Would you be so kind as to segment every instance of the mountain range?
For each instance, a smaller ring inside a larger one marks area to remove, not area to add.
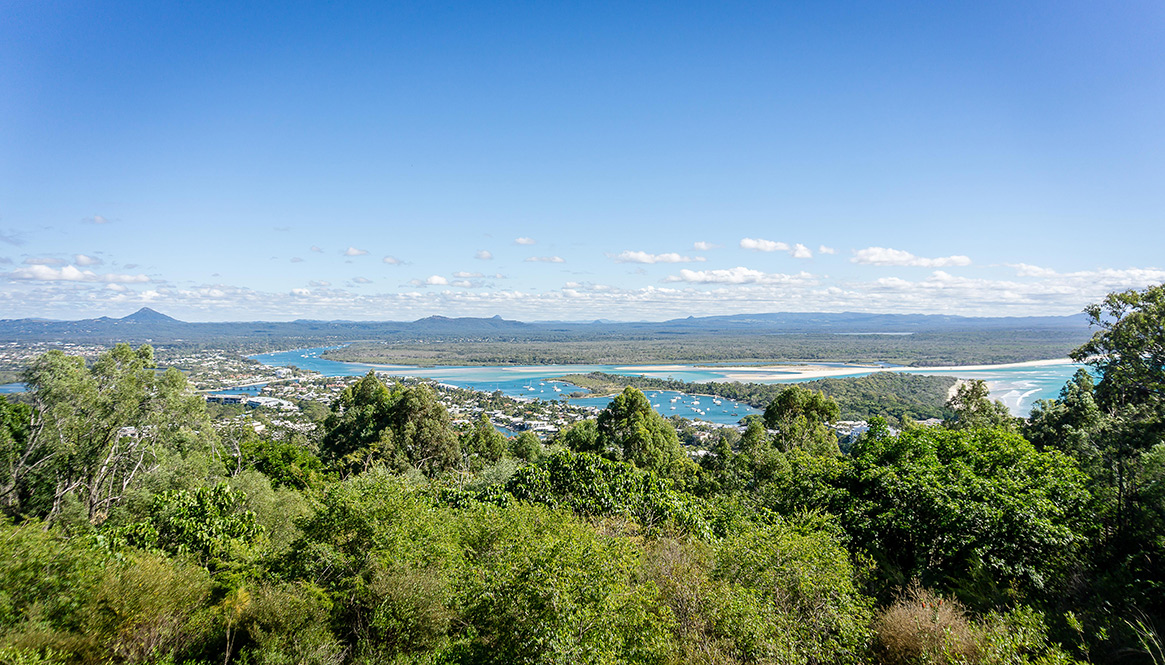
[[[53,341],[100,343],[123,341],[134,343],[201,343],[225,339],[246,342],[302,342],[321,343],[379,339],[474,339],[513,340],[652,337],[673,335],[824,334],[882,334],[962,331],[1051,330],[1086,334],[1089,325],[1085,315],[1029,317],[965,317],[948,315],[844,313],[802,313],[788,312],[681,318],[659,322],[523,322],[500,318],[455,318],[432,316],[409,322],[390,321],[298,320],[287,322],[184,322],[146,307],[122,318],[104,317],[71,321],[32,318],[0,320],[0,341]]]

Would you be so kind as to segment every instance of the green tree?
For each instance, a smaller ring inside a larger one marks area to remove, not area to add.
[[[1159,417],[1165,395],[1165,285],[1156,285],[1140,291],[1132,290],[1110,294],[1100,303],[1093,304],[1084,309],[1092,326],[1099,328],[1090,340],[1070,354],[1073,359],[1093,366],[1102,377],[1095,390],[1101,406],[1109,408],[1124,407],[1143,404],[1151,406],[1154,413]]]
[[[976,585],[1005,586],[1012,581],[1033,592],[1041,592],[1063,581],[1076,562],[1087,521],[1084,510],[1088,500],[1084,477],[1073,460],[1055,449],[1041,452],[1016,433],[1001,429],[916,428],[894,436],[874,427],[872,435],[863,437],[853,448],[849,464],[840,476],[822,478],[827,484],[840,484],[841,494],[821,494],[833,503],[827,507],[841,516],[857,546],[882,562],[883,573],[902,580],[919,579],[926,587],[966,590],[969,602],[983,603]]]
[[[536,462],[542,457],[543,451],[541,440],[532,432],[528,431],[524,431],[509,440],[510,453],[514,457],[529,462]]]
[[[584,663],[663,662],[669,646],[670,615],[659,610],[655,586],[642,580],[638,550],[630,539],[604,537],[578,518],[537,506],[522,505],[503,510],[481,505],[468,525],[463,541],[472,565],[460,586],[464,611],[461,619],[467,626],[469,640],[456,662],[490,663]]]
[[[984,381],[975,379],[959,384],[954,395],[949,399],[946,406],[954,412],[954,416],[947,421],[948,426],[956,429],[975,428],[1002,428],[1017,431],[1017,419],[1012,416],[1009,409],[999,400],[992,401],[989,397],[989,389]]]
[[[539,464],[525,466],[517,470],[504,488],[516,500],[540,504],[586,516],[622,516],[634,518],[643,526],[649,529],[665,526],[701,536],[708,535],[709,527],[702,513],[703,503],[692,495],[673,489],[672,481],[624,462],[617,462],[589,453],[562,451],[543,459]]]
[[[402,455],[395,442],[395,436],[389,424],[390,414],[395,402],[393,394],[371,371],[353,385],[345,388],[333,403],[331,412],[324,422],[324,435],[321,444],[321,454],[325,462],[349,472],[365,471],[378,461],[399,468],[403,467]]]
[[[31,410],[27,404],[11,403],[0,397],[0,461],[3,465],[0,469],[0,478],[4,479],[0,485],[0,504],[9,512],[14,512],[18,505],[17,483],[21,473],[19,469],[22,464],[28,464],[27,460],[21,459],[26,455],[31,455],[28,445],[31,421]]]
[[[730,534],[716,552],[714,578],[731,584],[729,591],[736,599],[726,614],[746,611],[733,624],[720,629],[735,637],[741,656],[761,662],[836,663],[864,663],[873,603],[858,590],[856,572],[851,563],[849,554],[841,544],[841,531],[831,519],[807,513],[795,518]]]
[[[154,370],[153,350],[145,345],[137,349],[121,344],[100,355],[92,367],[86,367],[83,358],[52,350],[34,360],[24,376],[32,397],[30,427],[22,446],[9,449],[4,465],[6,476],[0,483],[0,494],[10,512],[28,512],[39,515],[57,515],[68,495],[76,498],[90,521],[97,523],[168,456],[209,449],[214,440],[203,399],[189,388],[183,375],[172,368],[161,374]]]
[[[319,482],[323,468],[320,459],[303,445],[290,441],[275,441],[264,439],[247,439],[240,443],[241,464],[256,470],[270,478],[272,485],[288,487],[303,490]]]
[[[460,446],[470,469],[476,471],[499,460],[507,453],[507,440],[492,424],[484,411],[475,423],[472,429],[462,435]]]
[[[1165,509],[1159,496],[1161,446],[1165,444],[1165,284],[1111,294],[1084,310],[1097,330],[1089,341],[1069,354],[1074,360],[1088,364],[1100,378],[1089,396],[1083,384],[1064,395],[1036,425],[1054,424],[1067,435],[1064,443],[1081,448],[1092,476],[1099,526],[1092,564],[1095,572],[1093,595],[1104,598],[1106,616],[1144,612],[1159,616],[1165,613],[1165,570],[1160,563],[1165,556]]]
[[[226,482],[188,490],[176,490],[157,494],[151,502],[149,519],[123,528],[119,532],[133,545],[180,555],[191,555],[204,565],[218,567],[227,559],[245,556],[262,534],[254,513],[244,508],[246,496],[232,491]]]
[[[598,433],[603,443],[604,452],[611,457],[629,462],[640,468],[652,470],[671,477],[682,477],[693,469],[694,465],[684,452],[673,427],[653,409],[647,397],[639,390],[629,386],[620,394],[599,414],[596,424]]]
[[[1040,400],[1035,403],[1023,429],[1024,436],[1040,449],[1059,449],[1075,458],[1082,468],[1095,474],[1101,461],[1101,435],[1105,417],[1096,401],[1094,392],[1095,385],[1090,371],[1080,369],[1061,390],[1058,399]]]
[[[456,467],[462,460],[457,434],[452,428],[450,417],[431,389],[425,385],[390,390],[371,372],[343,391],[332,407],[332,412],[325,421],[321,452],[325,460],[339,468],[351,472],[363,471],[378,463],[400,470],[411,466],[431,475]]]
[[[764,420],[766,427],[778,431],[777,439],[783,450],[798,448],[821,454],[836,454],[838,450],[837,436],[829,426],[839,418],[840,410],[836,402],[821,391],[813,391],[798,385],[791,385],[781,391],[765,409]]]
[[[586,452],[600,454],[604,453],[603,440],[599,433],[596,421],[592,419],[588,419],[572,423],[558,433],[554,441],[573,451],[581,453]]]

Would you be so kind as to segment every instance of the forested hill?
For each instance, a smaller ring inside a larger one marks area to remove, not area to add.
[[[948,376],[924,376],[891,372],[880,372],[860,377],[826,378],[799,384],[809,389],[822,391],[838,403],[841,420],[867,420],[875,416],[883,416],[895,425],[904,417],[916,420],[951,417],[952,411],[945,406],[956,378]],[[628,385],[644,390],[669,390],[697,394],[708,394],[744,402],[758,409],[764,409],[788,385],[730,382],[690,383],[672,379],[660,379],[641,376],[627,376],[595,372],[583,375],[566,375],[561,379],[599,394],[617,393]]]
[[[0,320],[0,342],[43,341],[109,344],[117,342],[214,346],[250,352],[360,342],[329,354],[330,359],[422,365],[671,362],[753,362],[797,360],[881,361],[919,365],[1010,362],[1059,357],[1088,339],[1090,332],[1084,316],[983,318],[946,316],[844,313],[779,313],[685,318],[660,322],[520,322],[500,318],[452,318],[433,316],[409,322],[387,321],[185,322],[146,308],[125,317],[62,321],[38,319]]]

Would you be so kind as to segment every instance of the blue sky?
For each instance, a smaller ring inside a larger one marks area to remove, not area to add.
[[[0,3],[0,318],[120,316],[146,305],[186,320],[411,319],[432,314],[538,319],[653,319],[740,312],[809,311],[931,312],[976,315],[1070,314],[1109,291],[1165,282],[1165,57],[1165,6],[1158,2],[770,3],[109,3],[29,2]]]

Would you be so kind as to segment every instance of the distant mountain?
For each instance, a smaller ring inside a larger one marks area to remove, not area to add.
[[[224,341],[251,344],[322,344],[361,340],[397,340],[426,339],[451,341],[463,339],[532,340],[604,339],[640,338],[646,336],[691,335],[917,333],[952,331],[1027,331],[1054,330],[1085,334],[1089,326],[1084,315],[1053,317],[964,317],[945,315],[844,313],[765,313],[683,318],[660,322],[613,322],[600,319],[592,322],[520,322],[496,316],[488,318],[430,316],[412,322],[380,321],[299,320],[288,322],[224,322],[196,323],[184,322],[147,307],[122,318],[104,317],[74,321],[35,319],[0,320],[0,341],[60,341],[102,343],[122,341],[133,343],[220,343]]]
[[[712,329],[777,329],[787,332],[912,332],[953,328],[975,329],[1022,328],[1060,328],[1087,327],[1087,315],[1031,317],[966,317],[950,315],[894,314],[845,312],[841,313],[786,313],[748,314],[684,318],[663,322],[662,327]]]
[[[182,324],[182,321],[160,313],[148,307],[144,307],[135,312],[118,320],[124,323],[132,323],[146,325],[155,324]]]

